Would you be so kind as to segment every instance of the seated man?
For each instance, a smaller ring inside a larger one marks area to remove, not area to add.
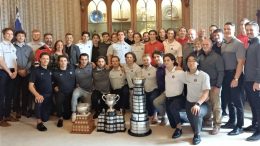
[[[83,100],[83,102],[87,102],[87,103],[91,104],[91,100],[92,86],[93,86],[92,81],[92,65],[89,61],[89,57],[88,54],[84,53],[82,53],[79,58],[79,65],[76,69],[75,71],[76,81],[76,89],[73,91],[71,103],[72,111],[72,121],[73,123],[76,119],[76,108],[78,101],[78,100],[80,97],[84,97]]]

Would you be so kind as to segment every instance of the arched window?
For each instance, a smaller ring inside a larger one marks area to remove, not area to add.
[[[137,15],[137,22],[136,27],[138,32],[142,33],[146,31],[148,31],[152,29],[156,29],[156,4],[154,0],[138,0],[137,3],[136,7],[137,11],[136,13]]]
[[[107,8],[105,3],[104,0],[91,0],[91,1],[88,6],[88,30],[91,34],[96,33],[101,33],[107,31]]]
[[[129,0],[114,0],[112,4],[112,31],[115,32],[119,30],[126,30],[130,28],[131,26],[131,18],[130,5]]]
[[[163,0],[161,5],[162,9],[162,27],[166,29],[168,28],[172,28],[177,29],[182,25],[182,5],[181,0]]]

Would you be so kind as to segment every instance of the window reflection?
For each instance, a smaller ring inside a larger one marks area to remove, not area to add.
[[[162,24],[163,28],[177,28],[181,26],[182,22],[181,23],[182,15],[182,7],[181,0],[163,0],[162,3],[161,7],[162,9]]]
[[[131,27],[131,22],[130,5],[129,0],[114,0],[112,4],[112,21],[113,23],[112,28],[114,32],[118,31],[119,30],[125,30]]]
[[[138,0],[137,3],[136,8],[137,6],[137,13],[136,11],[137,17],[137,31],[142,33],[143,32],[151,30],[156,28],[156,4],[154,0]]]

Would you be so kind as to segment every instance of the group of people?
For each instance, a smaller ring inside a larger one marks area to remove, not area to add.
[[[175,129],[171,138],[179,138],[182,134],[182,119],[180,112],[185,110],[190,124],[194,133],[193,144],[199,144],[201,140],[200,134],[203,126],[209,126],[213,128],[210,134],[215,135],[219,133],[220,128],[228,128],[233,129],[227,135],[238,135],[245,131],[252,131],[253,135],[245,140],[250,141],[256,141],[260,139],[260,107],[256,105],[260,104],[260,46],[259,27],[256,22],[242,19],[240,23],[240,35],[235,37],[235,24],[230,22],[224,24],[223,30],[214,25],[209,26],[210,35],[207,37],[205,28],[198,31],[194,29],[179,28],[178,32],[171,28],[167,29],[159,29],[159,36],[157,30],[151,30],[142,34],[135,32],[131,29],[110,34],[106,32],[102,32],[102,40],[99,34],[93,34],[90,40],[90,33],[85,31],[81,35],[81,39],[77,44],[73,43],[73,36],[70,32],[65,35],[65,43],[61,40],[57,40],[53,46],[53,37],[51,33],[44,34],[44,42],[41,42],[41,33],[36,29],[32,31],[32,42],[25,43],[26,34],[23,30],[14,32],[11,28],[2,29],[3,40],[0,44],[0,127],[10,127],[9,121],[14,122],[24,115],[29,117],[34,109],[37,122],[36,128],[40,131],[46,131],[44,124],[48,120],[51,113],[55,112],[58,118],[57,127],[63,127],[63,119],[71,119],[74,123],[77,113],[76,108],[79,101],[90,104],[93,111],[93,119],[97,118],[103,109],[108,109],[101,96],[110,93],[120,95],[120,101],[115,105],[115,109],[124,111],[131,108],[134,84],[133,79],[137,77],[145,78],[144,88],[146,97],[146,105],[151,124],[165,125],[168,119],[171,127]],[[245,95],[251,107],[252,113],[252,125],[243,129],[244,121],[244,109]],[[227,106],[229,118],[228,122],[222,126],[222,117],[227,115]],[[11,111],[17,114],[12,116]]]

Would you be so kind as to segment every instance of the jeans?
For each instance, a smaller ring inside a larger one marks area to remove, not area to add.
[[[166,111],[170,124],[172,128],[176,128],[177,124],[180,124],[181,122],[180,111],[185,108],[185,102],[186,100],[184,96],[182,95],[177,95],[179,96],[170,97],[166,97]]]
[[[79,87],[75,88],[72,95],[71,104],[71,110],[72,112],[76,112],[76,108],[78,103],[78,99],[81,97],[83,97],[83,102],[85,103],[87,103],[91,104],[91,92],[86,91],[83,89]]]
[[[189,120],[191,126],[194,133],[195,134],[200,134],[202,126],[203,118],[207,113],[208,109],[208,107],[207,103],[204,102],[200,107],[200,111],[198,115],[195,116],[195,115],[191,113],[191,108],[196,104],[188,101],[186,103],[186,110],[187,116]]]

